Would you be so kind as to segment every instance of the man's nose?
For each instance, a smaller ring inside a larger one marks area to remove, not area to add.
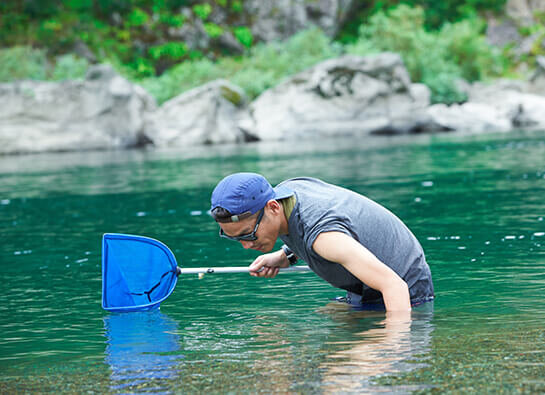
[[[254,242],[250,241],[241,240],[240,243],[242,244],[243,248],[247,249],[251,249],[253,245],[253,243]]]

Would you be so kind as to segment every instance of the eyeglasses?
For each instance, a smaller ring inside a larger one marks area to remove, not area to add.
[[[224,233],[220,226],[220,228],[219,235],[224,238],[239,242],[240,241],[253,241],[257,240],[256,232],[257,232],[260,223],[264,215],[264,209],[262,209],[259,214],[256,224],[253,231],[250,233],[244,235],[236,236],[230,236]]]

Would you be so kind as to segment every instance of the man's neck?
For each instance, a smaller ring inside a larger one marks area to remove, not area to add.
[[[281,220],[282,221],[280,229],[280,234],[289,234],[289,218],[295,206],[296,200],[295,194],[290,197],[283,199],[279,201],[282,207],[283,213]]]

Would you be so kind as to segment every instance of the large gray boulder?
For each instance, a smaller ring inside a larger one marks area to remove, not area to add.
[[[466,132],[497,132],[508,131],[512,129],[512,123],[510,118],[495,107],[485,103],[476,103],[468,102],[461,104],[453,104],[449,106],[442,104],[436,104],[428,108],[426,112],[429,117],[429,123],[426,129],[433,130],[459,131]]]
[[[224,80],[216,80],[186,92],[166,102],[154,113],[149,115],[146,125],[146,135],[157,147],[181,147],[191,145],[241,142],[247,140],[243,132],[238,128],[237,123],[245,114],[246,98],[242,89]]]
[[[498,80],[491,84],[475,83],[466,89],[469,99],[466,103],[447,106],[443,104],[437,104],[429,107],[425,112],[429,117],[428,130],[443,130],[473,132],[496,132],[509,131],[517,128],[538,129],[545,129],[545,96],[530,93],[532,85],[522,81]]]
[[[250,106],[251,118],[239,124],[243,130],[261,140],[293,139],[298,137],[379,133],[406,133],[420,128],[424,119],[424,110],[429,104],[429,90],[425,86],[411,83],[408,73],[399,55],[391,53],[385,53],[378,55],[365,57],[349,55],[323,62],[293,77],[276,87],[264,92]]]
[[[499,81],[493,84],[489,84],[477,83],[473,84],[469,97],[470,102],[487,104],[497,110],[501,116],[506,117],[511,121],[513,127],[532,128],[536,128],[540,129],[545,128],[545,96],[538,95],[527,91],[526,84],[506,81]]]
[[[102,65],[91,67],[85,81],[48,82],[26,81],[0,84],[0,153],[14,153],[85,150],[123,148],[141,145],[147,142],[143,132],[145,114],[155,108],[155,102],[141,87],[132,84],[115,73],[109,66]]]

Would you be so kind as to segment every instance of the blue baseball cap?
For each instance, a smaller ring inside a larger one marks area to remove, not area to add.
[[[261,175],[254,173],[236,173],[226,177],[218,183],[213,192],[211,198],[211,210],[220,207],[230,212],[232,216],[228,218],[216,219],[219,222],[237,222],[258,212],[272,199],[283,199],[291,196],[295,193],[290,189],[283,186],[272,187],[268,181]]]

